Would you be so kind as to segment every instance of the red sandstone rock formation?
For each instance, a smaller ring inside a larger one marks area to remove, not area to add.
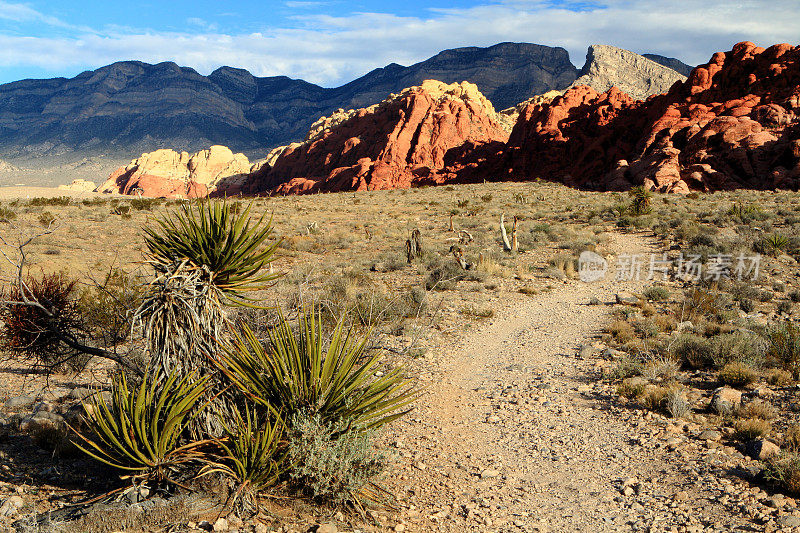
[[[686,82],[674,84],[668,93],[637,102],[614,88],[602,94],[587,87],[575,87],[548,103],[527,106],[511,134],[503,159],[494,166],[511,179],[555,179],[571,185],[602,189],[623,189],[642,184],[661,192],[681,192],[738,188],[799,188],[800,180],[800,48],[781,43],[765,49],[744,41],[726,53],[716,53],[708,64],[696,68]]]
[[[424,183],[440,183],[456,179],[455,172],[471,165],[473,157],[462,164],[457,162],[467,153],[483,154],[487,145],[493,146],[495,154],[508,137],[508,132],[503,129],[491,104],[471,83],[449,84],[428,80],[420,86],[407,89],[377,105],[349,112],[339,112],[334,119],[317,121],[318,127],[305,143],[285,148],[271,165],[256,172],[247,188],[249,192],[295,193],[404,188]]]

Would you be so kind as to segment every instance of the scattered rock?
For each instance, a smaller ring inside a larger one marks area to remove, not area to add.
[[[615,299],[616,303],[620,304],[629,305],[633,305],[637,304],[639,300],[637,296],[631,293],[627,292],[622,292],[615,295]]]
[[[704,430],[696,437],[700,440],[714,441],[715,442],[721,440],[722,436],[721,432],[713,430]]]
[[[756,459],[760,460],[764,460],[770,457],[780,454],[780,447],[768,440],[764,439],[758,439],[747,442],[746,449],[747,454]]]
[[[725,386],[718,388],[713,392],[710,407],[718,413],[728,413],[734,410],[741,404],[742,392],[732,388]]]
[[[316,529],[316,533],[338,533],[338,529],[336,525],[330,522],[324,524],[318,525]]]
[[[15,516],[18,512],[24,505],[24,500],[19,496],[14,495],[6,499],[0,507],[0,516],[10,517]]]
[[[13,410],[24,409],[33,406],[36,401],[36,397],[30,396],[25,395],[23,396],[19,396],[8,399],[4,404],[4,408]]]

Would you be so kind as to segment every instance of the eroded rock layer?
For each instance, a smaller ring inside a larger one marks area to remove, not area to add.
[[[708,64],[697,67],[685,82],[675,84],[668,93],[640,102],[615,88],[601,93],[584,86],[573,87],[552,101],[526,106],[511,135],[503,159],[494,166],[508,178],[520,180],[537,178],[554,179],[571,185],[599,189],[622,189],[642,184],[659,191],[669,192],[706,191],[743,187],[754,188],[799,188],[800,176],[800,48],[783,43],[765,49],[748,42],[738,43],[731,51],[716,53]]]
[[[249,175],[251,167],[247,157],[242,154],[235,154],[227,147],[215,145],[206,150],[202,150],[192,155],[168,149],[161,149],[145,154],[113,172],[107,181],[97,188],[97,192],[128,194],[138,194],[148,197],[189,198],[205,197],[212,193],[221,194],[237,194]]]
[[[283,148],[270,166],[264,166],[253,175],[245,192],[300,193],[330,191],[405,188],[424,183],[439,183],[457,179],[456,173],[463,165],[458,162],[466,154],[477,154],[489,144],[497,151],[509,137],[492,105],[471,82],[448,84],[428,79],[420,85],[406,89],[376,105],[353,111],[339,111],[333,116],[318,120],[304,143]]]

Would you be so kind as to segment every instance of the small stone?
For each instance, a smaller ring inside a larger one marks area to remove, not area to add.
[[[741,403],[742,395],[741,391],[728,387],[718,387],[713,393],[710,406],[713,410],[719,413],[728,413],[736,409]]]
[[[702,440],[711,441],[715,442],[721,440],[722,436],[721,432],[712,430],[704,430],[698,435],[698,439]]]
[[[679,502],[685,501],[689,499],[689,495],[687,491],[677,491],[673,496],[673,500]]]
[[[71,399],[80,400],[84,400],[92,394],[92,390],[85,387],[79,387],[72,389],[69,396]]]
[[[226,518],[220,517],[215,522],[213,525],[213,532],[223,532],[228,530],[229,526],[228,522]]]
[[[768,440],[764,439],[755,439],[757,440],[749,441],[745,446],[747,454],[754,458],[762,461],[770,457],[780,454],[780,447]]]
[[[601,305],[602,301],[601,303],[600,299],[595,296],[592,296],[589,300],[588,305]]]
[[[207,521],[202,521],[197,524],[197,528],[206,531],[213,531],[213,525]]]
[[[260,522],[256,523],[256,524],[254,528],[254,533],[268,533],[269,529],[266,525]]]
[[[45,391],[42,395],[42,399],[46,401],[57,402],[69,397],[72,391],[72,390],[67,388],[61,387],[56,388]]]
[[[777,523],[780,527],[784,528],[793,527],[800,527],[800,517],[792,515],[785,515],[777,518]]]
[[[0,507],[0,516],[12,517],[17,514],[19,510],[24,506],[24,500],[19,496],[11,496],[3,502],[3,503]]]
[[[615,300],[617,304],[633,305],[637,304],[639,300],[638,297],[631,293],[627,292],[620,292],[615,295]]]
[[[501,421],[501,419],[498,415],[494,415],[494,414],[487,417],[486,421],[489,423],[497,423]]]
[[[490,468],[488,468],[481,471],[480,476],[482,479],[495,478],[499,476],[500,474],[499,470]]]
[[[400,523],[394,526],[394,531],[397,533],[401,533],[405,531],[406,530],[406,526],[404,524]]]
[[[316,529],[316,533],[338,533],[338,527],[334,524],[329,522],[324,524],[318,525]]]
[[[33,406],[36,400],[33,396],[19,396],[8,399],[4,404],[5,409],[24,409]]]
[[[623,488],[622,493],[624,496],[631,496],[635,494],[635,490],[630,486],[627,486]]]

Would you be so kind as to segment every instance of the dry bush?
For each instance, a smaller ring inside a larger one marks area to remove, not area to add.
[[[772,428],[770,422],[759,418],[749,418],[747,419],[739,419],[734,422],[734,431],[733,438],[744,442],[764,437],[769,434]]]
[[[632,340],[635,338],[635,332],[633,327],[629,322],[622,320],[616,320],[609,325],[606,329],[607,332],[611,334],[616,341],[623,344]]]
[[[725,365],[718,374],[718,378],[720,383],[734,387],[742,387],[750,384],[758,380],[759,374],[749,366],[741,362],[732,362]]]
[[[769,403],[760,399],[756,399],[746,404],[740,406],[735,412],[737,417],[747,419],[773,420],[777,417],[778,413],[775,407]]]
[[[693,334],[685,333],[679,335],[671,345],[671,352],[676,359],[686,366],[696,369],[707,368],[713,365],[714,349],[712,343],[707,339]]]

